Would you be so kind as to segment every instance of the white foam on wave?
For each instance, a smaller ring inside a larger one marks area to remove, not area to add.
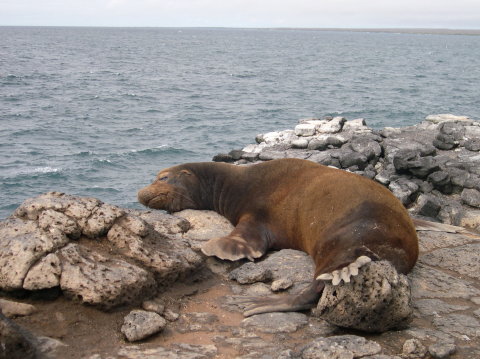
[[[61,169],[48,166],[44,167],[39,167],[35,168],[31,171],[27,171],[27,173],[56,173],[61,171]]]

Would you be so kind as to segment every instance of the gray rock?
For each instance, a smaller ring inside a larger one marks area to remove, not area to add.
[[[456,348],[455,344],[451,343],[437,343],[433,344],[428,347],[428,351],[433,358],[436,359],[446,359],[450,357],[450,355],[454,354],[456,350]]]
[[[443,317],[436,317],[433,319],[433,323],[437,329],[444,332],[454,336],[460,339],[467,340],[471,340],[471,338],[480,337],[480,321],[471,316],[462,314],[457,314],[453,313]]]
[[[438,249],[422,256],[421,262],[429,265],[436,266],[457,272],[463,276],[465,275],[474,278],[478,278],[478,274],[480,271],[480,257],[478,253],[480,253],[480,243],[474,243],[470,244],[467,244],[453,248],[446,248]]]
[[[461,305],[456,305],[450,304],[438,299],[420,299],[413,302],[415,308],[419,311],[422,316],[428,316],[451,313],[457,311],[461,311],[466,310],[470,308],[469,306]]]
[[[331,120],[321,124],[317,125],[316,130],[319,133],[336,133],[341,131],[343,126],[346,121],[346,119],[342,117],[338,116],[336,117],[335,117]]]
[[[413,202],[415,199],[419,189],[419,186],[412,181],[409,180],[402,177],[390,183],[388,187],[397,198],[406,206]]]
[[[303,138],[298,138],[300,139],[294,140],[291,142],[292,148],[303,149],[307,148],[308,144],[309,146],[309,142],[308,140]]]
[[[217,353],[217,348],[213,345],[199,345],[177,344],[173,344],[171,349],[167,349],[162,347],[148,348],[141,346],[128,346],[121,348],[118,352],[118,357],[129,359],[156,359],[160,358],[165,359],[198,359],[213,358]],[[91,359],[101,359],[99,358],[88,358]],[[109,359],[112,357],[107,357],[104,359]]]
[[[30,315],[36,311],[35,306],[29,304],[12,301],[0,298],[0,310],[6,317],[11,318],[19,316],[26,316]]]
[[[462,202],[472,207],[479,208],[480,208],[480,193],[478,190],[474,189],[464,189],[461,194],[461,196]]]
[[[295,127],[295,135],[300,136],[312,136],[315,134],[316,130],[316,124],[312,123],[302,123],[296,126]]]
[[[168,321],[173,322],[179,319],[180,315],[179,314],[174,312],[170,309],[166,309],[163,313],[163,317]]]
[[[362,358],[370,355],[374,355],[380,353],[381,349],[380,345],[373,341],[369,341],[362,337],[351,335],[343,335],[339,336],[334,336],[326,338],[321,337],[306,345],[301,351],[301,359],[345,359]]]
[[[375,141],[368,138],[362,137],[358,137],[351,140],[349,144],[351,149],[356,152],[360,153],[367,157],[367,160],[370,161],[373,159],[380,157],[381,153],[382,153],[382,149],[378,142]]]
[[[259,155],[259,153],[253,152],[246,152],[242,155],[242,159],[243,159],[249,162],[254,162],[258,159]]]
[[[440,211],[441,207],[440,201],[435,198],[435,197],[428,195],[422,194],[418,197],[417,202],[418,214],[422,216],[433,218],[436,218]]]
[[[428,181],[431,182],[434,187],[443,193],[448,194],[452,193],[452,187],[449,173],[446,171],[438,171],[431,173],[428,177]]]
[[[343,131],[353,131],[364,130],[367,128],[365,119],[361,118],[357,119],[351,120],[345,122],[343,126]]]
[[[391,264],[385,261],[371,263],[360,268],[358,275],[352,278],[351,282],[335,286],[327,282],[317,307],[317,314],[330,323],[338,326],[362,330],[369,332],[382,332],[397,327],[401,327],[410,321],[412,312],[410,305],[410,288],[407,278],[403,275],[399,275]]]
[[[268,151],[266,150],[259,153],[259,159],[263,161],[267,161],[277,159],[281,159],[286,157],[286,156],[285,152],[275,151]]]
[[[242,327],[247,328],[252,328],[263,333],[291,333],[295,332],[300,328],[308,324],[308,317],[304,314],[296,312],[279,313],[275,312],[273,313],[268,313],[260,314],[247,318],[242,321]]]
[[[322,151],[328,148],[329,143],[328,145],[327,137],[317,137],[319,138],[314,138],[309,142],[307,147],[308,147],[309,150],[317,150]]]
[[[264,282],[272,280],[272,272],[267,268],[258,265],[252,262],[249,262],[234,270],[230,273],[229,278],[235,280],[241,284],[249,284],[259,282]]]
[[[125,335],[126,339],[131,342],[141,340],[146,338],[150,336],[163,330],[167,323],[166,320],[156,313],[148,311],[138,310],[133,310],[124,318],[124,322],[121,328],[121,332]]]
[[[15,323],[7,318],[0,312],[0,358],[11,359],[31,359],[38,358],[38,353],[33,336]]]
[[[480,151],[480,138],[475,138],[465,141],[464,145],[467,150],[476,152]]]
[[[415,339],[407,339],[403,345],[403,349],[402,353],[404,357],[409,358],[415,359],[422,358],[427,354],[427,350],[426,348],[419,340]]]
[[[181,333],[185,333],[201,331],[208,332],[214,330],[215,323],[218,323],[218,318],[215,314],[198,312],[189,312],[181,315],[177,325],[177,330]]]
[[[368,158],[364,155],[360,153],[352,151],[342,151],[339,159],[341,167],[344,168],[349,168],[353,166],[357,166],[360,170],[364,170],[368,163]]]
[[[427,121],[437,124],[445,122],[457,122],[462,123],[469,124],[473,122],[469,117],[465,116],[459,116],[451,114],[437,114],[433,115],[428,115],[426,118]]]
[[[409,275],[411,281],[413,298],[462,298],[467,299],[473,296],[480,296],[480,291],[473,286],[471,282],[450,275],[436,269],[430,268],[421,262],[416,264],[413,270]]]
[[[149,272],[124,261],[105,257],[77,244],[69,244],[58,252],[62,265],[62,273],[60,283],[61,288],[66,296],[80,300],[81,302],[99,306],[106,309],[122,304],[139,302],[140,298],[151,296],[155,291],[155,282]]]

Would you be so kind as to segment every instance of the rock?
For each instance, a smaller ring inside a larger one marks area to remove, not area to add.
[[[426,254],[421,259],[421,261],[429,265],[441,267],[449,270],[457,272],[463,276],[468,276],[472,278],[477,278],[480,271],[480,256],[477,254],[480,253],[480,243],[472,243],[452,248],[441,248]]]
[[[448,194],[452,193],[452,187],[450,179],[449,173],[445,171],[438,171],[431,173],[428,177],[428,181],[431,182],[434,187],[443,193]]]
[[[479,208],[480,208],[480,191],[479,191],[475,189],[464,189],[461,194],[461,196],[462,202],[472,207]]]
[[[461,314],[457,314],[453,313],[446,316],[433,318],[433,323],[437,329],[444,332],[454,336],[460,339],[467,340],[471,340],[471,338],[480,337],[480,321],[469,315]]]
[[[480,151],[480,138],[476,138],[472,139],[465,141],[464,145],[467,150],[476,152]]]
[[[298,312],[292,312],[280,313],[275,312],[271,313],[267,313],[255,315],[245,319],[242,322],[242,327],[247,328],[252,328],[263,333],[291,333],[295,332],[300,328],[308,324],[308,319],[306,315]]]
[[[51,288],[55,287],[60,285],[60,276],[62,271],[61,267],[61,263],[59,258],[55,253],[51,253],[46,256],[42,258],[39,262],[32,266],[28,272],[24,280],[23,288],[29,290],[37,290]]]
[[[142,308],[146,311],[151,311],[156,313],[160,315],[164,313],[165,309],[165,306],[160,299],[156,298],[158,299],[148,300],[143,302],[142,304]]]
[[[181,316],[177,313],[176,313],[169,309],[166,309],[163,314],[163,316],[167,321],[172,322],[176,321]]]
[[[351,328],[369,332],[383,332],[390,329],[403,326],[410,321],[412,312],[410,305],[410,288],[407,278],[403,275],[399,275],[391,264],[385,261],[371,263],[361,268],[358,275],[352,278],[352,282],[334,286],[330,282],[326,282],[325,288],[318,303],[316,314],[330,323],[342,327]]]
[[[29,304],[23,303],[2,299],[0,297],[0,310],[7,318],[11,318],[19,316],[26,316],[30,315],[36,311],[35,306]]]
[[[404,178],[400,178],[390,183],[388,187],[397,198],[406,206],[413,202],[416,196],[419,189],[419,186],[412,181],[408,180]]]
[[[313,123],[303,123],[296,126],[295,127],[295,135],[300,136],[313,136],[315,133],[316,129],[316,125]]]
[[[456,348],[455,344],[451,343],[437,343],[433,344],[428,347],[428,351],[430,354],[434,359],[445,359],[449,358],[449,356],[455,353],[456,349]]]
[[[231,155],[223,153],[216,154],[218,155],[213,156],[212,161],[216,162],[220,162],[231,163],[235,161]],[[243,151],[242,152],[243,154]]]
[[[94,210],[92,216],[87,219],[85,224],[82,229],[83,234],[90,238],[101,237],[99,236],[105,235],[112,226],[115,220],[125,214],[123,210],[115,206],[107,204],[103,204]]]
[[[178,323],[177,330],[181,333],[185,333],[202,331],[207,332],[214,330],[214,325],[218,322],[218,318],[215,314],[198,312],[189,312],[191,313],[182,314]]]
[[[33,359],[38,358],[38,352],[35,345],[35,342],[32,335],[16,324],[7,318],[0,312],[0,358],[11,359]]]
[[[132,345],[121,348],[118,352],[118,357],[126,359],[155,359],[159,358],[172,359],[202,359],[215,357],[217,353],[217,348],[213,345],[199,345],[177,344],[173,344],[171,349],[167,349],[162,347],[148,348],[141,346],[134,346]],[[109,357],[105,357],[105,359],[111,359],[110,355]],[[102,359],[100,358],[88,358],[91,359]]]
[[[465,116],[458,116],[451,114],[439,114],[435,115],[428,115],[426,118],[427,121],[437,124],[445,122],[457,122],[462,123],[469,124],[473,122],[469,117]]]
[[[432,196],[430,195],[422,194],[418,197],[417,201],[418,215],[419,215],[432,218],[436,218],[440,211],[441,207],[439,200]]]
[[[457,311],[461,311],[466,310],[470,308],[469,306],[448,304],[441,300],[437,299],[422,299],[414,301],[414,307],[419,311],[422,316],[430,316],[434,315],[434,316],[451,313]]]
[[[51,229],[56,229],[65,234],[69,237],[74,239],[78,238],[81,234],[81,230],[76,222],[66,215],[62,213],[51,209],[47,209],[39,214],[38,223],[39,227],[47,231]]]
[[[23,282],[30,268],[39,260],[48,253],[52,252],[68,243],[68,238],[57,229],[52,229],[48,231],[44,231],[38,226],[36,222],[17,218],[11,218],[0,223],[0,288],[7,290],[21,289],[23,286]]]
[[[303,138],[298,138],[300,139],[294,140],[291,142],[292,148],[305,149],[309,145],[309,141],[308,140]]]
[[[230,272],[229,278],[235,280],[241,284],[249,284],[259,282],[264,282],[272,280],[272,272],[267,268],[257,265],[253,262],[249,262],[236,269]]]
[[[350,121],[346,121],[343,126],[343,131],[353,131],[362,130],[366,129],[366,123],[365,119],[361,118],[357,119],[351,120]]]
[[[328,137],[322,136],[320,137],[316,137],[309,141],[308,146],[307,146],[309,150],[315,150],[322,151],[328,148],[328,140],[327,142]]]
[[[368,158],[364,155],[360,153],[352,151],[343,151],[339,159],[342,168],[349,168],[353,166],[357,166],[360,170],[362,170],[366,168],[368,162]]]
[[[163,330],[167,323],[166,320],[156,313],[147,311],[139,310],[132,310],[124,319],[124,323],[121,328],[121,332],[125,335],[126,339],[131,342],[141,340],[146,338],[150,336]]]
[[[382,154],[382,149],[378,142],[371,140],[368,138],[358,137],[351,140],[349,144],[351,149],[356,152],[363,154],[368,159],[366,160],[370,161],[377,158]]]
[[[417,263],[413,270],[409,275],[411,281],[412,291],[412,295],[414,299],[423,298],[463,298],[467,299],[471,297],[480,295],[480,290],[475,288],[471,282],[452,276],[441,271],[427,266],[422,262]]]
[[[66,296],[77,299],[82,302],[108,309],[121,304],[131,303],[138,303],[140,299],[150,296],[155,292],[155,282],[149,272],[124,261],[105,257],[97,253],[92,252],[86,248],[76,244],[69,244],[58,252],[63,267],[60,283],[61,288]]]
[[[321,124],[317,125],[316,130],[316,132],[321,133],[336,133],[341,131],[344,123],[346,122],[346,119],[342,117],[338,116],[336,117],[335,117],[331,120]]]
[[[224,217],[213,211],[200,211],[188,209],[180,212],[176,212],[175,216],[181,217],[187,220],[190,224],[190,229],[185,233],[184,238],[202,241],[206,241],[213,238],[222,237],[228,235],[234,228],[232,224]]]
[[[38,351],[47,356],[47,358],[54,357],[54,358],[59,357],[58,350],[59,352],[62,348],[67,347],[67,345],[59,340],[53,338],[42,336],[40,337],[36,337],[36,342]]]
[[[427,350],[425,347],[419,340],[415,339],[407,339],[403,345],[403,351],[402,353],[404,357],[409,358],[416,359],[425,357]]]
[[[275,292],[284,290],[289,288],[293,286],[293,283],[291,279],[286,278],[282,278],[272,282],[271,286],[271,290]]]
[[[263,161],[267,161],[277,159],[281,159],[286,157],[286,156],[285,152],[273,151],[269,151],[265,150],[260,153],[258,158]]]
[[[326,338],[319,337],[309,344],[308,344],[301,349],[301,359],[346,359],[361,358],[380,353],[381,349],[380,345],[373,341],[369,341],[362,337],[351,335],[342,335],[340,336],[334,336]]]

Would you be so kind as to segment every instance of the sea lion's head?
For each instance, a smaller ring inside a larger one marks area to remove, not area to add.
[[[174,166],[160,171],[153,183],[138,191],[138,199],[141,204],[151,208],[165,210],[169,212],[176,212],[185,209],[195,209],[198,207],[192,197],[192,195],[198,186],[198,180],[195,174],[184,166]]]

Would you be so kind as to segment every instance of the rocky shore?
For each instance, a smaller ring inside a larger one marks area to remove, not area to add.
[[[10,217],[0,223],[0,334],[0,358],[32,358],[36,357],[105,359],[114,358],[364,358],[376,359],[411,358],[472,358],[480,356],[480,238],[469,233],[419,232],[421,255],[418,263],[408,278],[392,273],[380,262],[369,265],[358,277],[364,282],[345,284],[336,291],[328,287],[317,308],[310,313],[270,313],[244,318],[235,299],[247,295],[279,295],[300,290],[312,280],[312,262],[305,253],[292,250],[273,251],[259,261],[232,263],[204,257],[199,250],[204,241],[231,232],[231,224],[214,212],[187,210],[171,215],[158,211],[129,210],[104,203],[97,199],[52,192],[25,201]],[[480,123],[461,116],[435,115],[418,125],[399,129],[372,130],[362,119],[348,121],[342,117],[300,120],[295,129],[258,135],[256,143],[214,158],[243,165],[284,157],[302,158],[358,173],[384,184],[416,215],[478,231],[480,224]],[[360,305],[355,299],[364,298],[362,311],[376,313],[379,295],[387,307],[396,309],[381,315],[385,324],[403,309],[409,320],[381,334],[360,332],[352,329],[351,321]],[[378,273],[390,273],[383,285],[373,284]]]

